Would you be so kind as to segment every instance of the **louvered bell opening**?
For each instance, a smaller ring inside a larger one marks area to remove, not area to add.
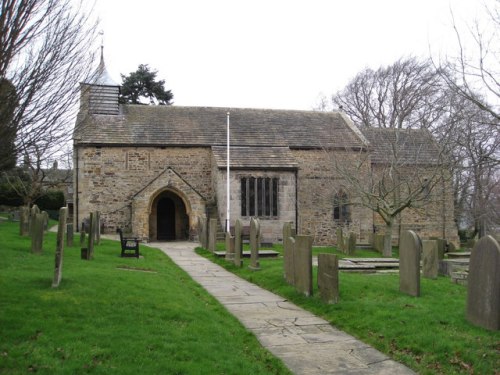
[[[119,87],[111,86],[92,86],[91,89],[89,101],[89,108],[90,112],[94,114],[98,114],[117,115],[119,112],[119,105],[118,101],[119,93]]]

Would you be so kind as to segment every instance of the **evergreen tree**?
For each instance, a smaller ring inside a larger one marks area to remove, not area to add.
[[[170,105],[173,98],[172,90],[165,90],[165,80],[160,80],[156,81],[157,71],[151,70],[148,65],[140,64],[136,72],[131,72],[128,76],[122,75],[122,83],[120,99],[120,103],[125,104],[131,104]]]
[[[0,78],[0,171],[12,169],[15,165],[17,152],[15,143],[17,132],[17,128],[15,123],[13,120],[14,112],[18,104],[18,100],[16,90],[13,84],[8,79]]]

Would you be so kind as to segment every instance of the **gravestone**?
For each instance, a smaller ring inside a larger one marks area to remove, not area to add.
[[[46,211],[42,211],[41,214],[42,214],[44,218],[43,225],[44,230],[46,231],[48,230],[49,216],[47,212]]]
[[[20,208],[20,235],[23,236],[27,236],[29,233],[29,227],[30,211],[28,207],[24,206]]]
[[[231,235],[231,233],[226,231],[225,236],[225,244],[226,250],[225,257],[226,261],[234,261],[235,243],[235,237]]]
[[[438,246],[438,240],[423,240],[422,243],[422,273],[423,277],[432,279],[436,279],[438,276],[439,265]]]
[[[85,242],[86,236],[85,228],[83,224],[82,223],[82,227],[80,233],[80,246],[83,246]]]
[[[234,250],[234,262],[235,266],[240,267],[242,267],[243,245],[242,240],[242,225],[241,220],[237,219],[235,223]]]
[[[29,236],[32,236],[33,234],[33,227],[35,220],[35,216],[36,214],[40,214],[40,210],[36,204],[32,206],[31,210],[30,208],[29,219]]]
[[[285,222],[283,226],[283,255],[284,259],[283,263],[284,267],[284,279],[291,285],[295,284],[294,283],[293,253],[294,245],[293,237],[292,232],[291,222]]]
[[[349,235],[348,239],[346,239],[346,244],[345,248],[347,256],[348,255],[353,255],[355,254],[356,244],[357,237],[355,233],[351,232]]]
[[[421,243],[419,237],[415,232],[409,230],[407,231],[403,231],[400,241],[399,253],[400,257],[399,264],[400,290],[402,292],[416,297],[420,296],[420,265]]]
[[[345,242],[344,240],[343,231],[341,227],[337,227],[336,231],[337,241],[337,246],[339,251],[343,253],[345,253]]]
[[[93,259],[94,248],[95,232],[95,221],[94,212],[90,212],[89,221],[89,229],[87,247],[87,260],[89,260]]]
[[[44,218],[43,214],[39,213],[35,213],[31,219],[32,223],[31,226],[31,249],[32,253],[40,254],[42,252],[44,233],[44,227],[43,229],[44,222]]]
[[[68,247],[72,247],[73,246],[74,236],[73,225],[72,223],[68,223],[67,225],[66,232],[66,244]]]
[[[203,248],[208,249],[208,243],[207,226],[207,222],[206,218],[202,217],[198,217],[198,230],[199,240],[200,244]]]
[[[249,268],[252,270],[260,270],[259,258],[260,238],[260,223],[258,219],[251,218],[250,223],[250,240],[251,256]]]
[[[295,254],[294,256],[295,248],[295,243],[296,245],[295,237],[288,237],[286,240],[286,251],[287,257],[284,263],[284,275],[286,282],[290,285],[295,285],[295,273],[294,262]]]
[[[18,222],[20,219],[20,210],[15,210],[9,214],[9,221]]]
[[[475,325],[491,330],[500,330],[500,244],[491,236],[485,236],[476,243],[470,257],[468,281],[467,294],[467,304],[466,315],[468,320]]]
[[[383,234],[374,234],[373,237],[373,246],[376,251],[382,254],[384,249],[385,235]]]
[[[209,222],[209,239],[208,250],[213,253],[214,253],[216,249],[217,231],[217,219],[210,219]]]
[[[96,211],[95,214],[94,218],[95,218],[94,228],[95,232],[95,245],[99,245],[100,243],[101,228],[100,211]]]
[[[445,239],[437,238],[436,241],[438,252],[438,259],[440,260],[444,259],[444,255],[447,247],[447,242]]]
[[[54,276],[52,284],[52,287],[55,288],[59,286],[61,280],[62,274],[63,257],[65,232],[67,215],[67,209],[68,208],[64,207],[59,210],[59,219],[57,237],[55,257],[55,267]]]
[[[339,298],[338,257],[333,254],[323,254],[318,254],[318,268],[317,279],[318,287],[322,301],[329,304],[334,304],[338,302]]]
[[[295,238],[295,248],[293,252],[294,256],[294,283],[296,290],[306,296],[310,296],[313,294],[312,271],[312,244],[313,240],[312,236],[298,235]]]

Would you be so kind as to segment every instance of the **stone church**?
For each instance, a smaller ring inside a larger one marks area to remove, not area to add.
[[[357,234],[360,242],[368,243],[374,231],[383,231],[384,225],[373,211],[358,204],[332,165],[332,160],[355,160],[360,153],[374,153],[373,163],[361,173],[370,174],[376,167],[378,142],[370,142],[344,114],[337,112],[168,106],[122,105],[118,103],[120,88],[109,76],[102,59],[97,72],[90,82],[82,83],[80,109],[74,131],[74,222],[77,226],[93,211],[100,210],[105,232],[114,232],[119,226],[146,241],[196,239],[198,217],[217,218],[222,229],[226,220],[227,186],[227,124],[229,111],[230,133],[230,171],[229,175],[230,225],[239,217],[247,226],[252,216],[261,218],[262,238],[265,242],[281,242],[283,222],[292,222],[299,233],[312,235],[316,244],[335,244],[336,227],[340,226]],[[396,240],[400,229],[413,228],[423,236],[457,238],[453,214],[453,203],[450,188],[444,188],[429,205],[440,209],[402,214],[394,231]]]

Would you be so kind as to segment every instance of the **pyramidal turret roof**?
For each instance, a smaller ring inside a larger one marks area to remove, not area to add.
[[[121,86],[113,80],[107,70],[105,65],[103,53],[103,46],[101,46],[101,54],[99,66],[86,83],[94,85],[107,86]]]

